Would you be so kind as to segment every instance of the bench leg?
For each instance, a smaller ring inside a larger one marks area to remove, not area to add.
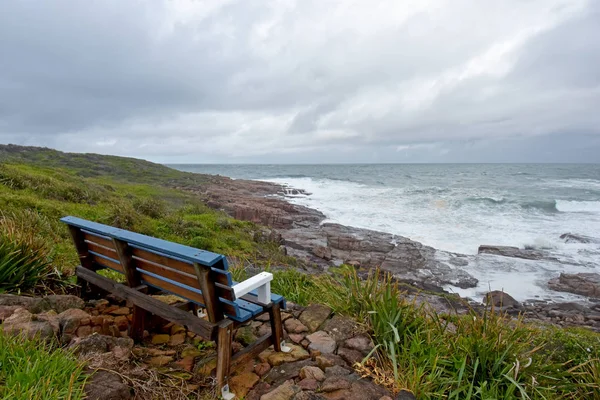
[[[281,314],[280,307],[280,303],[274,303],[269,310],[270,321],[273,340],[274,351],[281,352],[281,344],[283,340],[283,331]]]
[[[131,338],[135,341],[140,341],[143,339],[143,335],[145,327],[146,320],[149,316],[149,313],[145,310],[138,306],[134,305],[133,308],[132,319],[132,323],[130,327],[130,331],[129,334]]]
[[[217,381],[219,392],[227,384],[230,372],[230,364],[232,355],[233,323],[231,320],[223,320],[219,325],[217,343],[217,366],[216,371]]]

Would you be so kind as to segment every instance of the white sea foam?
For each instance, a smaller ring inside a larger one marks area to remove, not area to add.
[[[509,200],[492,189],[480,188],[451,189],[439,187],[406,186],[400,187],[370,186],[348,181],[302,177],[267,179],[269,181],[305,190],[312,194],[288,199],[292,202],[320,210],[325,214],[330,222],[402,235],[442,250],[466,254],[476,254],[480,244],[488,244],[549,249],[565,262],[581,264],[577,266],[493,257],[480,257],[481,261],[464,268],[481,281],[477,288],[466,290],[452,288],[456,292],[476,298],[490,289],[504,289],[519,300],[536,297],[563,301],[578,298],[567,294],[549,291],[545,285],[548,280],[566,270],[570,272],[600,272],[600,250],[597,245],[567,244],[558,238],[563,233],[572,232],[593,237],[600,237],[600,202],[557,200],[553,208],[553,200],[522,202]]]
[[[575,212],[596,213],[600,213],[600,201],[562,201],[558,200],[556,203],[556,207],[558,211],[565,212]]]

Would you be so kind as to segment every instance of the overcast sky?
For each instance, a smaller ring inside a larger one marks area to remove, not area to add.
[[[600,0],[566,0],[330,0],[146,1],[134,0],[70,1],[3,0],[0,5],[0,143],[46,146],[72,152],[92,152],[140,157],[160,162],[264,163],[325,162],[600,162]]]

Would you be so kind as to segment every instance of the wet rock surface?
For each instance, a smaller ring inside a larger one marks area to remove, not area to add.
[[[597,299],[600,299],[600,274],[596,273],[581,273],[573,274],[561,273],[559,277],[551,280],[548,283],[549,288],[553,290],[572,293]]]

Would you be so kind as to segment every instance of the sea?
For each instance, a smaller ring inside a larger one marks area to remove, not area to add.
[[[463,268],[481,281],[477,288],[467,290],[451,287],[447,289],[475,299],[491,289],[505,290],[519,300],[532,299],[555,301],[577,300],[576,296],[552,291],[547,288],[547,281],[563,272],[600,272],[600,164],[413,164],[303,165],[225,165],[171,165],[184,171],[227,176],[232,178],[267,181],[306,191],[309,195],[285,196],[287,201],[319,210],[326,215],[327,221],[400,235],[447,252],[475,255],[482,244],[513,246],[546,250],[559,262],[520,260],[494,256],[480,256]],[[559,237],[566,232],[595,238],[598,243],[567,243]]]

